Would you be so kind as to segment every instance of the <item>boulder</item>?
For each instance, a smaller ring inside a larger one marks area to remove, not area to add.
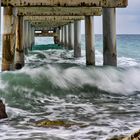
[[[3,119],[8,117],[6,113],[5,105],[3,103],[1,99],[0,101],[0,119]]]
[[[140,140],[140,130],[137,131],[127,136],[116,136],[108,140]]]
[[[139,130],[133,133],[129,136],[122,139],[123,140],[140,140],[140,128]]]

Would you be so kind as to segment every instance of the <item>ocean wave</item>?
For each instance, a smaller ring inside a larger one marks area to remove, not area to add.
[[[124,69],[120,68],[108,67],[84,67],[82,68],[78,66],[69,67],[65,67],[60,65],[52,65],[48,64],[48,65],[43,67],[35,68],[24,67],[22,70],[14,72],[9,72],[1,73],[1,81],[2,81],[1,85],[3,85],[3,83],[8,83],[11,87],[17,86],[21,86],[31,88],[40,92],[45,92],[47,88],[48,89],[58,88],[70,90],[78,88],[84,89],[82,88],[88,86],[95,88],[97,88],[104,91],[113,93],[126,94],[132,93],[136,91],[140,91],[140,85],[139,87],[140,79],[140,68],[136,67]]]

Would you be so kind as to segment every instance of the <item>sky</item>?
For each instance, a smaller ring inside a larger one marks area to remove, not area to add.
[[[128,0],[128,7],[124,8],[117,8],[116,11],[116,30],[117,34],[140,34],[140,0]],[[94,17],[94,28],[95,34],[102,34],[102,16],[98,16],[100,17]],[[83,35],[84,33],[84,21],[82,21],[81,27],[82,25],[81,31]]]
[[[116,11],[116,30],[117,34],[140,34],[140,0],[128,0],[128,4],[127,8],[117,8]],[[102,16],[98,17],[94,17],[94,26],[95,34],[102,34]],[[84,23],[82,20],[82,33],[84,33]]]

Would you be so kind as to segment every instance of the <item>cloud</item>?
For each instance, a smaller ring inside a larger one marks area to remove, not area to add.
[[[124,8],[117,8],[116,13],[117,14],[116,19],[116,28],[117,34],[140,34],[140,7],[139,9],[140,4],[140,0],[129,0],[128,7]],[[95,33],[102,33],[102,17],[95,17]]]
[[[128,5],[128,7],[124,8],[118,8],[117,11],[117,32],[123,34],[121,33],[126,34],[124,33],[129,34],[140,34],[140,7],[139,9],[140,4],[140,0],[129,0]]]

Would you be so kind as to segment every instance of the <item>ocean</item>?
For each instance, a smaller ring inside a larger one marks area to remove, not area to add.
[[[61,50],[57,50],[35,51],[29,52],[29,55],[25,57],[26,65],[20,71],[0,72],[0,98],[5,102],[8,116],[8,119],[0,120],[0,140],[106,140],[115,136],[126,135],[138,129],[140,125],[140,35],[117,35],[118,68],[108,66],[102,67],[103,62],[102,49],[102,35],[95,35],[96,40],[95,44],[96,48],[96,67],[90,66],[86,68],[85,61],[85,40],[82,34],[81,48],[82,46],[82,57],[77,59],[73,57],[73,51]],[[69,127],[62,126],[52,127],[38,127],[34,124],[37,121],[44,119],[54,121],[59,120],[73,124]],[[48,39],[44,38],[36,38],[36,44],[40,44],[53,43],[52,37]]]

